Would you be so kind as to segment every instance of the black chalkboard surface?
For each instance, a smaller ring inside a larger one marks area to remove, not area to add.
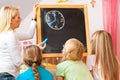
[[[85,48],[85,52],[88,53],[89,49],[89,36],[87,18],[86,6],[84,5],[66,5],[68,6],[62,5],[39,5],[37,17],[37,43],[38,43],[42,41],[47,37],[48,39],[47,46],[45,50],[44,49],[44,53],[61,53],[63,46],[66,41],[71,38],[76,38],[82,42],[84,44]]]

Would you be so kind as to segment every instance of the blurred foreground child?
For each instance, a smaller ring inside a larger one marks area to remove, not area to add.
[[[100,31],[96,31],[92,36],[91,43],[91,51],[92,49],[91,54],[93,55],[88,56],[87,59],[87,65],[93,76],[94,80],[120,80],[119,77],[120,72],[119,69],[119,65],[116,58],[114,54],[112,39],[110,33],[107,32],[103,30],[98,30]]]
[[[52,75],[49,71],[45,69],[41,66],[42,60],[42,53],[40,52],[42,52],[40,48],[38,46],[34,45],[29,45],[31,46],[27,46],[25,49],[23,57],[25,58],[23,58],[25,65],[29,67],[26,71],[22,73],[18,76],[17,80],[53,80],[53,76]]]
[[[87,67],[83,62],[82,59],[84,51],[84,47],[82,43],[78,40],[74,38],[70,38],[72,39],[67,40],[64,46],[63,50],[62,54],[63,52],[63,62],[62,62],[57,65],[56,72],[57,80],[93,80],[92,76],[89,71]]]

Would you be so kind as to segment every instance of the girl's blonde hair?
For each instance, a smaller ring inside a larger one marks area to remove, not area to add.
[[[15,18],[16,14],[19,12],[18,8],[11,6],[3,6],[0,11],[0,33],[6,31],[7,31],[12,28],[10,28],[11,20],[11,19]]]
[[[35,45],[29,45],[31,46],[27,46],[24,51],[24,59],[23,57],[24,62],[28,67],[32,67],[34,73],[35,79],[36,80],[40,80],[40,78],[38,70],[38,66],[40,66],[42,61],[42,55],[41,51],[39,47]]]
[[[63,57],[63,61],[66,60],[72,60],[76,61],[77,60],[81,60],[83,56],[84,48],[83,44],[78,40],[74,38],[70,38],[72,39],[67,40],[64,46],[63,51],[64,56]]]
[[[100,31],[96,31],[92,36],[92,38],[91,42],[92,46],[91,45],[92,49],[92,54],[95,54],[96,56],[96,65],[97,67],[99,62],[100,63],[101,69],[104,79],[105,80],[119,80],[119,67],[118,67],[119,65],[116,58],[114,54],[114,50],[111,36],[109,33],[103,30],[98,30]]]

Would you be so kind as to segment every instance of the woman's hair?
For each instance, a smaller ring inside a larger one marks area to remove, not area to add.
[[[35,79],[36,80],[40,80],[40,77],[38,71],[38,66],[40,66],[42,61],[42,56],[41,51],[39,47],[35,45],[29,45],[31,46],[27,46],[24,51],[24,59],[23,57],[24,62],[28,67],[32,67],[34,73]]]
[[[18,8],[11,6],[3,6],[0,11],[0,33],[6,31],[8,31],[10,29],[11,19],[15,18],[16,14],[19,12]]]
[[[66,60],[72,60],[76,61],[77,60],[81,60],[83,56],[84,48],[83,44],[78,40],[74,38],[70,38],[72,39],[67,40],[64,46],[63,51],[63,55],[64,53],[63,57],[63,61]]]
[[[96,55],[96,62],[95,64],[97,67],[100,62],[101,69],[102,75],[103,73],[104,80],[119,80],[119,69],[118,67],[119,65],[116,58],[114,54],[114,50],[112,40],[110,33],[107,32],[103,30],[98,30],[100,31],[97,31],[92,35],[91,46],[92,44],[91,49],[92,47],[91,51],[92,49],[91,53]]]

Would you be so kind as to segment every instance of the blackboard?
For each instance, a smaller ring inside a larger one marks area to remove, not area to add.
[[[48,39],[47,46],[43,53],[61,53],[63,46],[66,41],[71,38],[76,38],[82,42],[84,44],[85,48],[85,52],[88,53],[89,51],[89,31],[88,24],[87,11],[87,7],[84,5],[40,5],[38,6],[37,17],[37,43],[41,42],[42,41],[47,37]]]

